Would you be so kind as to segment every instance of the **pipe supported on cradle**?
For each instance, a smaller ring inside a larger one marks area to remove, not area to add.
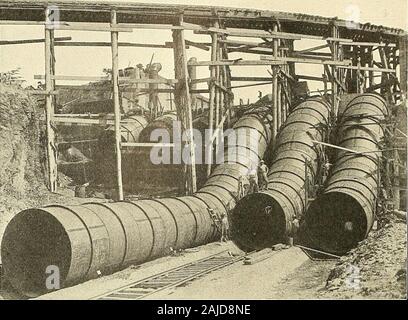
[[[362,94],[351,100],[339,115],[339,121],[337,137],[337,145],[362,153],[358,154],[342,150],[337,151],[336,160],[333,166],[324,191],[316,200],[312,202],[306,214],[305,219],[306,240],[314,247],[332,253],[343,254],[356,246],[358,242],[364,239],[372,228],[376,206],[379,183],[378,178],[380,147],[382,141],[384,137],[384,131],[381,124],[386,118],[388,114],[386,103],[378,94]]]
[[[24,210],[15,216],[7,226],[2,240],[1,253],[5,276],[13,287],[25,295],[33,297],[48,292],[46,288],[46,267],[53,265],[59,267],[61,288],[73,285],[83,281],[97,277],[99,270],[103,274],[108,274],[126,267],[131,264],[138,264],[166,254],[172,249],[181,249],[201,245],[215,240],[220,233],[207,209],[212,209],[217,213],[227,213],[235,201],[234,195],[238,187],[238,175],[246,173],[249,165],[248,160],[233,160],[232,154],[250,154],[259,161],[271,139],[270,126],[271,117],[267,108],[258,108],[247,113],[234,125],[233,132],[238,133],[238,143],[232,147],[225,149],[226,159],[217,166],[205,186],[192,196],[111,203],[91,203],[75,206],[52,205],[47,207]]]
[[[247,195],[237,203],[232,216],[232,237],[235,244],[244,250],[248,251],[265,248],[286,240],[286,236],[293,234],[293,220],[303,214],[306,210],[305,197],[305,187],[306,177],[305,166],[307,166],[307,179],[313,186],[318,166],[319,151],[314,145],[313,140],[323,141],[325,132],[329,120],[330,105],[321,98],[312,98],[297,106],[288,117],[278,134],[268,175],[268,190]]]

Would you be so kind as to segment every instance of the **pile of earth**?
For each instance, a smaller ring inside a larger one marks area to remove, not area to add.
[[[45,182],[46,164],[44,133],[44,129],[40,124],[40,117],[44,109],[35,96],[30,95],[26,90],[16,85],[7,85],[0,83],[0,208],[0,241],[7,224],[15,214],[24,209],[51,203],[75,203],[77,199],[72,199],[68,196],[48,192]]]
[[[384,225],[380,229],[372,231],[366,239],[360,242],[359,246],[351,251],[340,259],[329,275],[325,289],[320,291],[321,298],[332,299],[406,299],[407,241],[407,226],[405,220],[390,214],[389,214]]]

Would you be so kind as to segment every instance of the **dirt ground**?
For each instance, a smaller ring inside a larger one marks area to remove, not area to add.
[[[369,234],[368,238],[361,242],[358,247],[349,252],[349,254],[341,258],[337,265],[332,270],[328,278],[326,290],[321,292],[321,297],[329,299],[407,299],[406,287],[407,253],[407,227],[406,222],[395,217],[390,216],[384,227],[378,230],[374,230]]]

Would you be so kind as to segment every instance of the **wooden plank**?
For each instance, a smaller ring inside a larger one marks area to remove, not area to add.
[[[305,58],[283,57],[272,58],[269,56],[262,56],[260,57],[262,61],[279,62],[291,62],[295,63],[316,64],[330,65],[343,66],[349,66],[352,62],[348,60],[338,61],[319,59]]]
[[[47,146],[47,153],[48,175],[49,189],[52,193],[57,191],[57,178],[58,174],[57,169],[57,158],[55,142],[55,134],[51,122],[54,112],[54,97],[51,95],[46,95],[46,124]],[[54,68],[53,69],[54,58],[52,55],[52,47],[54,34],[52,30],[45,29],[45,81],[46,91],[49,92],[54,91],[54,87],[51,75],[52,75]],[[48,17],[47,11],[49,10],[45,10],[45,17]]]
[[[209,51],[211,49],[208,46],[208,45],[200,43],[194,42],[189,40],[185,40],[186,44],[186,49],[188,46],[188,45],[201,49],[205,51]]]
[[[67,81],[111,81],[111,77],[103,76],[78,76],[54,75],[50,77],[54,80]],[[177,83],[179,81],[176,79],[137,79],[126,77],[119,77],[119,83],[135,83],[158,84],[165,84],[172,85]],[[34,75],[34,79],[43,79],[46,78],[42,75]]]
[[[231,77],[231,81],[243,82],[246,81],[253,81],[257,82],[266,81],[272,81],[272,78],[270,77]]]
[[[263,46],[270,47],[270,45],[272,44],[265,41],[259,42],[254,42],[239,40],[233,40],[227,39],[225,40],[219,40],[220,43],[223,43],[233,45],[237,45],[251,47],[265,47]]]
[[[76,46],[85,47],[111,47],[111,43],[109,42],[77,42],[72,41],[68,42],[59,42],[55,44],[56,46],[73,47],[78,47]],[[166,42],[163,46],[163,44],[136,43],[130,42],[119,42],[118,45],[120,47],[130,47],[151,48],[165,48],[172,49],[173,47],[173,43],[171,42]]]
[[[270,82],[262,82],[253,84],[243,85],[232,86],[227,89],[230,89],[242,88],[249,87],[260,86],[269,84],[273,84],[273,81],[268,81]]]
[[[0,41],[0,45],[9,45],[26,44],[41,43],[45,43],[45,39],[25,39],[23,40],[2,40]],[[58,37],[53,39],[55,40],[53,41],[68,41],[72,39],[71,37]]]
[[[123,192],[122,169],[121,140],[121,114],[120,110],[119,89],[119,73],[118,50],[118,32],[112,30],[111,35],[111,39],[112,45],[111,49],[112,53],[112,79],[113,93],[114,111],[115,119],[114,117],[115,140],[116,162],[117,176],[117,180],[118,200],[121,201],[124,199]],[[111,24],[117,24],[117,13],[113,10],[111,13]]]
[[[324,82],[325,80],[324,78],[320,77],[311,76],[305,75],[296,75],[296,78],[300,80],[305,80],[316,81],[320,81]]]
[[[170,143],[138,143],[122,142],[121,145],[123,147],[154,147],[167,148],[171,148],[175,147],[175,145]]]
[[[173,30],[172,34],[174,44],[175,42],[174,54],[175,78],[179,80],[175,87],[174,97],[178,115],[182,122],[182,129],[187,131],[187,135],[188,139],[187,143],[189,148],[190,164],[185,166],[187,182],[186,187],[187,194],[193,194],[197,189],[195,158],[195,148],[193,138],[193,125],[191,99],[188,80],[188,69],[186,49],[185,46],[186,44],[183,30]],[[179,17],[179,25],[182,25],[183,21],[183,17],[182,13]]]
[[[272,136],[274,141],[276,137],[279,130],[280,124],[280,107],[278,104],[278,73],[279,71],[277,67],[272,67],[273,73],[272,91],[273,107],[273,121]],[[279,54],[278,50],[279,46],[279,40],[277,39],[273,39],[273,59],[275,60],[279,59]],[[278,28],[278,27],[277,23],[273,23],[273,32],[277,34]],[[261,59],[262,61],[262,57],[261,55]]]
[[[355,70],[366,71],[380,72],[391,73],[396,73],[396,70],[393,69],[381,68],[365,67],[351,66],[337,65],[338,68]]]
[[[296,52],[300,53],[306,53],[314,51],[323,49],[329,47],[329,44],[324,44],[322,45],[316,46],[305,49],[303,49]]]
[[[344,46],[361,46],[380,47],[396,47],[396,44],[392,43],[387,44],[385,43],[366,42],[349,42],[339,41],[339,45],[340,44]]]
[[[130,28],[120,27],[113,27],[108,25],[104,25],[87,23],[61,23],[57,24],[47,24],[46,23],[45,28],[51,30],[66,30],[81,31],[104,32],[132,32],[134,31]]]
[[[400,70],[400,84],[402,93],[405,97],[404,101],[406,102],[407,97],[408,83],[408,36],[405,36],[400,38],[399,44],[400,54],[399,52]]]
[[[215,89],[215,84],[212,82],[210,82],[209,89],[210,90],[209,95],[209,120],[208,118],[209,126],[209,130],[211,134],[213,132],[214,124],[214,111]],[[207,167],[206,173],[208,178],[211,173],[212,164],[213,158],[213,141],[211,141],[211,144],[207,146],[206,152],[207,150],[206,158],[208,162]],[[211,62],[216,64],[217,56],[218,38],[217,34],[213,33],[211,35],[212,42],[211,51]],[[210,76],[212,79],[216,79],[216,67],[212,64],[210,67]],[[219,27],[219,22],[214,20],[214,27]]]
[[[282,39],[293,40],[310,39],[328,41],[337,41],[335,42],[341,41],[347,43],[352,42],[352,39],[342,38],[338,38],[319,36],[312,35],[306,34],[293,33],[283,32],[275,32],[259,31],[233,30],[214,28],[209,28],[205,31],[194,31],[194,33],[201,34],[218,33],[225,34],[231,36],[246,37],[250,37],[270,39]]]
[[[197,79],[193,79],[189,82],[192,84],[205,83],[207,83],[214,80],[213,78],[209,77],[205,78]]]
[[[189,63],[189,65],[202,66],[247,66],[266,65],[283,65],[286,63],[283,61],[273,61],[251,60],[222,60],[220,61],[203,61],[193,62]]]
[[[52,123],[57,124],[71,124],[94,125],[103,126],[110,125],[114,125],[115,123],[114,119],[110,119],[102,118],[98,119],[84,118],[74,117],[64,116],[60,116],[54,115],[52,118]],[[121,120],[121,124],[131,123],[135,123],[133,121],[125,120]]]

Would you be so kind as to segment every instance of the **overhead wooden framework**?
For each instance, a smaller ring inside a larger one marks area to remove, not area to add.
[[[192,102],[198,93],[208,94],[208,128],[218,132],[229,122],[234,109],[234,89],[268,84],[272,93],[273,123],[273,132],[275,136],[287,117],[296,98],[296,88],[300,81],[318,81],[323,87],[318,92],[328,97],[331,102],[333,118],[339,106],[339,96],[345,93],[368,92],[379,92],[386,96],[390,104],[398,104],[405,101],[407,86],[407,36],[404,30],[368,24],[355,24],[349,29],[350,22],[334,18],[279,12],[218,7],[129,3],[69,1],[29,1],[11,0],[0,2],[0,25],[33,25],[44,26],[45,39],[10,40],[0,41],[0,45],[19,45],[27,43],[45,43],[45,75],[38,75],[35,79],[45,79],[45,91],[37,92],[46,96],[47,145],[50,191],[56,191],[57,172],[54,124],[64,122],[106,124],[106,121],[66,116],[54,116],[55,98],[59,89],[72,86],[57,84],[58,81],[110,81],[114,105],[114,117],[108,120],[115,124],[118,199],[124,199],[121,172],[121,153],[123,148],[140,147],[140,143],[123,145],[120,140],[121,107],[119,94],[133,89],[127,84],[165,84],[169,86],[156,91],[173,93],[178,116],[189,137],[185,144],[189,151],[191,163],[185,167],[186,193],[191,194],[196,190],[194,143],[192,133]],[[118,51],[120,47],[173,49],[175,73],[174,79],[130,79],[119,76]],[[84,75],[55,75],[55,46],[111,47],[112,59],[112,77],[95,77]],[[159,44],[119,42],[120,33],[131,33],[138,29],[155,30],[167,30],[172,32],[172,41]],[[59,30],[106,32],[111,34],[111,42],[73,41],[71,37],[54,37]],[[265,76],[233,76],[234,68],[250,69],[254,66],[263,66],[267,68]],[[319,75],[301,75],[296,73],[296,65],[312,64],[322,67]],[[208,60],[189,59],[187,51],[191,46],[209,54]],[[214,149],[220,142],[217,135],[213,134],[206,156],[207,161],[214,158]],[[208,42],[199,42],[186,39],[185,30],[208,37]],[[304,40],[316,40],[322,42],[301,50],[296,50],[297,43]],[[203,67],[209,69],[208,77],[196,80],[193,69]],[[58,12],[58,21],[48,21],[50,7]],[[252,54],[252,59],[230,58],[239,53]],[[199,83],[209,85],[204,89],[196,89]],[[212,171],[211,160],[207,167],[207,175]],[[106,90],[106,88],[92,88],[92,90]],[[141,93],[150,89],[137,89]],[[89,90],[77,85],[79,90]]]

